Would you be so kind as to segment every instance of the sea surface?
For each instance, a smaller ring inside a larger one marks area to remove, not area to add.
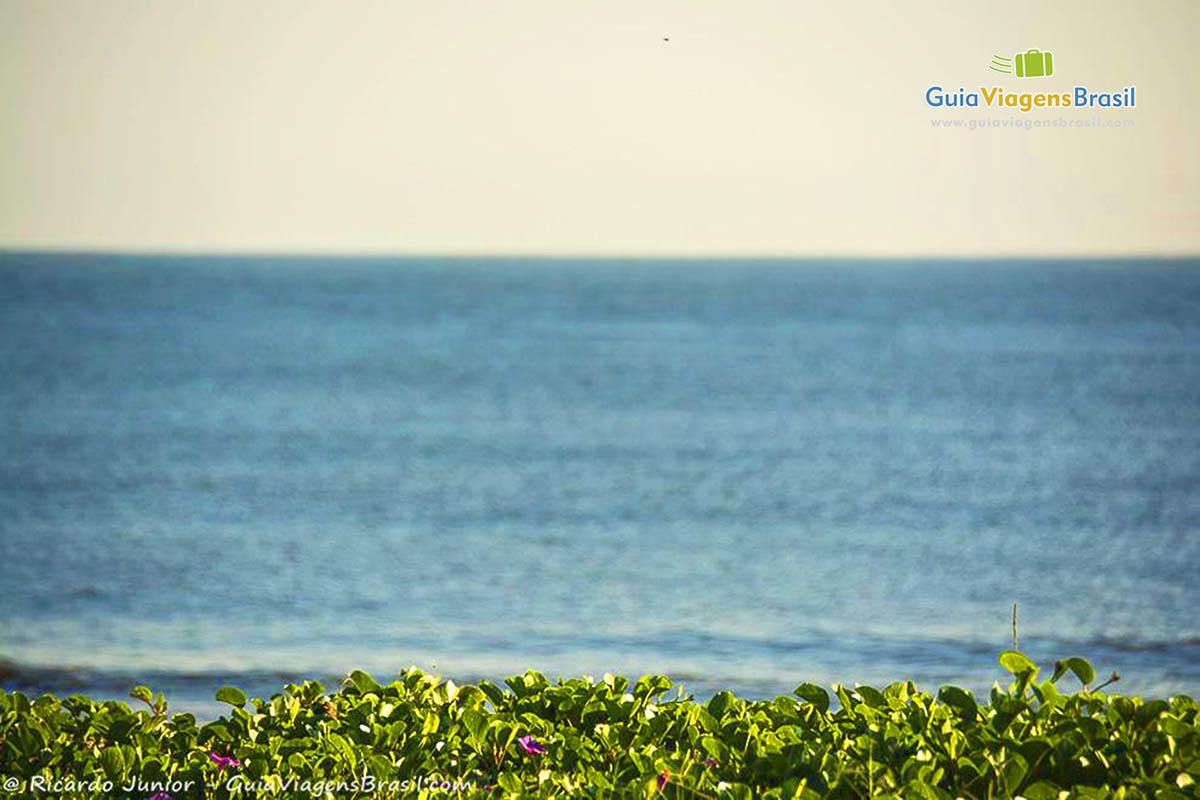
[[[1076,262],[690,261],[164,257],[0,253],[0,682],[4,687],[122,697],[135,682],[166,691],[174,708],[215,716],[212,692],[230,682],[266,697],[286,681],[318,676],[331,685],[354,667],[386,680],[410,664],[462,681],[540,670],[552,677],[664,671],[698,697],[726,687],[755,698],[788,693],[802,681],[876,684],[912,677],[928,689],[950,682],[984,693],[1001,674],[995,657],[1012,643],[1011,604],[1019,603],[1019,646],[1040,662],[1082,654],[1125,693],[1200,695],[1200,262],[1173,260]]]

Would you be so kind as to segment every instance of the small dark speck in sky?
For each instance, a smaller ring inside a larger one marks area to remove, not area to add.
[[[663,37],[663,41],[665,42],[669,42],[671,40],[667,37]]]

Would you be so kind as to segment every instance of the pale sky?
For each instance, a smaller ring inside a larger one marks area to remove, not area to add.
[[[1042,0],[837,3],[790,0],[396,0],[392,2],[196,0],[0,0],[0,247],[194,251],[619,255],[974,256],[1200,254],[1200,1]],[[1012,92],[1116,91],[1136,84],[1135,109],[1060,110],[932,109],[924,94],[935,83],[951,90],[997,86]],[[1129,120],[1132,128],[934,128],[931,119],[964,120]],[[989,71],[992,54],[1009,57],[1032,48],[1053,52],[1054,76],[1026,80]]]

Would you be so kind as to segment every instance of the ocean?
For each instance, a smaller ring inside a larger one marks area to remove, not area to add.
[[[538,669],[550,677],[665,672],[698,697],[726,688],[753,698],[787,694],[801,682],[958,684],[983,693],[1002,675],[995,657],[1012,644],[1011,607],[1018,602],[1020,647],[1041,663],[1077,654],[1122,677],[1116,692],[1200,695],[1200,262],[1190,260],[1029,261],[631,260],[140,256],[0,253],[0,685],[120,698],[137,682],[166,692],[173,708],[214,717],[213,691],[228,682],[265,697],[289,681],[316,676],[331,686],[355,667],[386,681],[411,664],[462,682]]]

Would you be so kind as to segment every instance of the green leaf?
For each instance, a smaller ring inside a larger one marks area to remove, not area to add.
[[[868,705],[875,708],[887,708],[887,703],[886,699],[879,691],[872,687],[864,685],[855,686],[855,692]]]
[[[1019,675],[1030,672],[1036,672],[1037,668],[1035,664],[1024,655],[1018,651],[1008,650],[1001,653],[998,660],[1001,666],[1009,672],[1015,675]]]
[[[1053,742],[1049,739],[1042,737],[1034,737],[1021,743],[1018,749],[1019,753],[1024,757],[1027,763],[1036,765],[1041,760],[1046,757],[1047,753],[1053,749]]]
[[[713,733],[719,733],[721,728],[719,721],[703,707],[696,708],[696,720],[704,730]]]
[[[243,707],[247,701],[247,696],[241,689],[230,686],[223,686],[216,692],[215,699],[220,702],[226,703],[239,708]]]
[[[701,746],[710,757],[722,762],[728,753],[728,747],[718,739],[709,735],[704,735],[701,739]]]
[[[1160,714],[1164,713],[1169,709],[1169,705],[1164,701],[1160,699],[1156,699],[1147,702],[1136,711],[1134,717],[1134,724],[1140,729],[1145,727],[1152,721],[1158,718]]]
[[[499,746],[501,750],[507,749],[518,736],[518,730],[516,726],[506,722],[500,721],[496,721],[489,724],[487,735],[489,739],[493,741]]]
[[[1076,676],[1084,686],[1091,684],[1095,678],[1095,672],[1091,664],[1087,660],[1080,657],[1073,657],[1066,660],[1065,664]]]
[[[205,725],[202,730],[207,732],[220,741],[231,741],[233,738],[232,734],[227,725],[223,722],[217,721]]]
[[[448,680],[434,687],[434,695],[441,704],[451,702],[457,693],[458,689],[457,685],[452,680]]]
[[[371,756],[367,760],[370,773],[377,778],[382,779],[386,779],[393,775],[395,771],[394,765],[390,759],[381,755],[376,754]]]
[[[1154,796],[1156,800],[1191,800],[1189,796],[1168,787],[1159,789],[1155,792]],[[1179,777],[1190,779],[1191,778],[1182,772]]]
[[[1173,737],[1177,740],[1183,740],[1193,735],[1194,728],[1185,723],[1172,717],[1164,715],[1158,719],[1158,724],[1161,730],[1168,735]]]
[[[140,700],[153,707],[154,701],[153,692],[149,687],[142,685],[136,685],[129,693],[129,698]]]
[[[842,713],[854,714],[854,704],[849,694],[844,686],[835,683],[832,687],[837,697],[842,708]]]
[[[355,670],[346,678],[361,694],[374,693],[380,693],[384,688],[368,674],[360,670]]]
[[[1023,790],[1022,795],[1029,800],[1056,800],[1060,790],[1055,784],[1045,781],[1039,781],[1030,785]]]
[[[487,681],[481,681],[478,685],[478,687],[492,704],[493,708],[500,708],[505,702],[506,694],[502,689],[494,684]]]
[[[794,690],[794,694],[816,707],[822,711],[828,711],[830,704],[830,697],[826,690],[816,684],[810,683],[803,683]]]
[[[1014,711],[998,711],[991,719],[990,724],[993,730],[1000,734],[1004,734],[1012,722],[1019,714]]]
[[[488,719],[484,714],[474,709],[467,709],[462,716],[462,723],[469,733],[473,743],[477,745],[483,741],[486,730],[488,726]]]
[[[633,693],[635,697],[642,698],[650,698],[655,697],[664,693],[670,689],[672,685],[670,679],[665,676],[659,675],[643,675],[637,682]]]
[[[1101,742],[1107,739],[1108,731],[1106,727],[1099,719],[1090,717],[1082,717],[1076,721],[1076,727],[1079,732],[1089,740],[1093,742]]]
[[[100,755],[100,763],[108,779],[115,781],[119,780],[123,775],[125,768],[124,758],[120,748],[116,746],[112,746],[103,750]]]
[[[1042,704],[1042,709],[1045,710],[1051,709],[1061,702],[1062,697],[1052,680],[1048,680],[1038,684],[1033,684],[1033,690]]]
[[[1028,772],[1028,765],[1023,756],[1013,753],[1003,765],[1001,772],[1006,792],[1010,796],[1016,794],[1021,784]]]
[[[706,708],[715,718],[720,719],[728,709],[736,703],[736,699],[732,693],[728,691],[722,691],[713,696],[708,703]]]
[[[967,691],[955,686],[944,686],[939,690],[938,697],[940,701],[956,710],[966,719],[975,720],[978,713],[978,706],[972,695]]]
[[[481,706],[487,701],[487,696],[478,687],[471,685],[467,685],[459,688],[456,697],[458,705],[463,708],[472,708]]]
[[[330,732],[327,738],[337,754],[346,762],[349,767],[350,771],[355,770],[357,763],[357,757],[355,749],[345,737],[335,732]]]
[[[639,774],[644,775],[653,774],[655,771],[653,758],[642,753],[634,752],[630,752],[628,757]]]

